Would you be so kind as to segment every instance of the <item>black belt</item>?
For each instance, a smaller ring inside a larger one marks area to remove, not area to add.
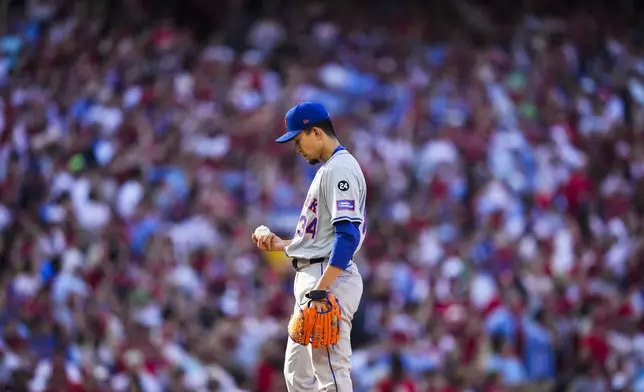
[[[292,260],[292,264],[295,271],[300,271],[301,269],[298,265],[299,262],[308,262],[308,264],[302,267],[305,267],[311,265],[325,262],[328,258],[319,258],[309,259],[295,258],[293,259]]]

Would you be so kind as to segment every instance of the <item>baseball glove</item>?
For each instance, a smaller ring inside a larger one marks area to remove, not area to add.
[[[341,319],[341,313],[340,308],[335,298],[331,293],[324,290],[315,290],[305,295],[309,300],[307,304],[301,309],[293,314],[290,320],[288,328],[290,338],[294,341],[305,346],[310,343],[313,348],[326,347],[336,345],[339,339],[339,323]],[[315,308],[311,307],[313,301],[326,301],[330,308],[324,312],[318,312]]]

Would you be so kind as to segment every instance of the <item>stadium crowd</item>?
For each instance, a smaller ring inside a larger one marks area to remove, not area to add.
[[[283,392],[282,366],[287,322],[292,304],[293,271],[283,255],[257,252],[249,236],[259,223],[288,238],[315,170],[288,148],[272,143],[282,130],[284,111],[297,101],[314,100],[327,105],[342,143],[361,161],[368,183],[368,236],[356,260],[366,281],[364,299],[354,322],[353,378],[357,392],[644,391],[644,42],[642,32],[630,28],[639,14],[613,1],[613,14],[586,5],[555,17],[517,6],[509,17],[506,1],[490,2],[490,9],[455,0],[442,11],[405,1],[348,2],[331,7],[322,2],[266,1],[258,11],[242,0],[211,2],[184,0],[179,6],[192,9],[188,24],[144,0],[108,1],[35,0],[10,8],[0,23],[0,383],[9,390],[42,392],[155,391]]]

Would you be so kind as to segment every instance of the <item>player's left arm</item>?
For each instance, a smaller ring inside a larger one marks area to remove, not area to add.
[[[335,227],[335,232],[332,251],[328,265],[316,286],[317,290],[329,290],[335,281],[349,266],[360,241],[360,231],[359,226],[363,221],[362,211],[359,206],[364,186],[350,169],[335,168],[326,173],[324,188],[324,193],[325,202],[331,216],[331,223]]]

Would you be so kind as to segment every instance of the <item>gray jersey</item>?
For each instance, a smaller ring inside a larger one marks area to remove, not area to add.
[[[358,223],[361,235],[356,252],[360,249],[366,232],[365,215],[366,193],[366,182],[358,161],[346,150],[340,150],[333,155],[317,172],[311,184],[291,243],[285,250],[287,255],[292,258],[310,259],[330,256],[332,251],[335,233],[334,223],[345,220]]]

